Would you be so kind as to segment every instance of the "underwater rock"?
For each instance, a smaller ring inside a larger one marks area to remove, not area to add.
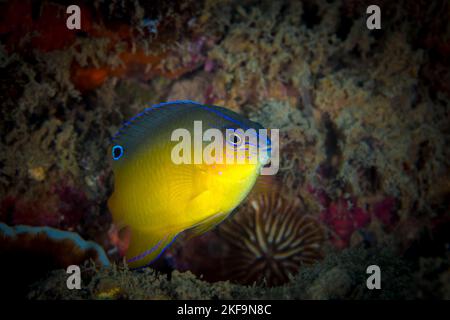
[[[63,267],[72,264],[80,264],[86,260],[92,259],[98,264],[102,266],[109,266],[109,261],[103,249],[97,244],[93,242],[84,240],[76,233],[64,231],[48,227],[37,227],[21,225],[10,227],[3,223],[0,223],[1,250],[3,254],[17,249],[24,252],[31,251],[39,252],[54,255],[53,260],[56,267]]]

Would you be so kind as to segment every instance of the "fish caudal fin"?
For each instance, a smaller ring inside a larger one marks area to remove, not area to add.
[[[142,267],[150,264],[159,258],[159,257],[172,243],[176,239],[177,233],[165,232],[159,232],[154,230],[138,229],[131,228],[131,238],[130,245],[126,253],[126,258],[128,265],[132,268]]]

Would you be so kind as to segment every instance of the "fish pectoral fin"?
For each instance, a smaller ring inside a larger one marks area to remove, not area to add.
[[[207,218],[191,228],[188,233],[189,233],[189,238],[206,233],[206,232],[211,230],[214,228],[224,220],[229,214],[230,213],[223,213],[221,212]]]
[[[131,228],[131,238],[130,245],[126,253],[127,264],[132,268],[142,267],[150,264],[159,258],[160,255],[173,243],[177,236],[178,232],[167,232],[160,230],[148,229],[141,229]]]

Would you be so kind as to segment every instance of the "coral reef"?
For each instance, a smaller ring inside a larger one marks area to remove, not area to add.
[[[336,246],[342,248],[348,246],[351,237],[355,230],[360,229],[368,224],[370,219],[370,216],[360,208],[355,205],[352,201],[348,201],[344,199],[340,199],[335,203],[330,204],[327,209],[322,212],[321,218],[326,224],[331,226],[334,234],[337,236],[333,238]]]

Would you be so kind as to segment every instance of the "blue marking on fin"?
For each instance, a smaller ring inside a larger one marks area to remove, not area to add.
[[[123,131],[134,122],[148,113],[148,112],[163,106],[169,105],[184,104],[188,104],[201,105],[200,103],[188,100],[174,100],[176,101],[171,101],[159,103],[160,104],[151,105],[150,107],[146,108],[135,116],[124,122],[117,132],[117,133],[113,135],[112,140],[113,141],[118,138]]]

